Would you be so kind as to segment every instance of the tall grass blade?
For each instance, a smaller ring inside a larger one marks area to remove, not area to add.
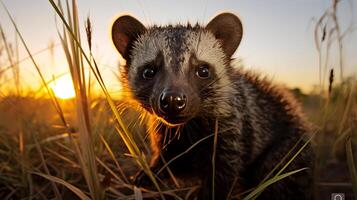
[[[123,170],[115,157],[115,156],[109,145],[106,141],[104,137],[101,135],[100,134],[100,138],[105,147],[108,152],[110,156],[114,162],[122,177],[126,183],[130,183],[129,182]]]
[[[352,146],[352,139],[350,136],[347,140],[346,144],[346,148],[347,162],[351,178],[353,191],[355,198],[357,198],[357,167],[354,161],[353,151]]]
[[[59,105],[56,97],[50,89],[41,71],[39,66],[35,60],[32,54],[16,24],[13,18],[5,4],[1,1],[0,0],[1,5],[2,5],[11,21],[12,25],[14,26],[15,30],[19,37],[21,42],[25,48],[26,52],[36,69],[36,70],[40,77],[42,85],[43,85],[51,99],[52,103],[63,122],[63,123],[66,127],[68,125],[66,121],[65,120],[63,112],[60,106]]]
[[[143,196],[141,190],[138,188],[134,186],[134,199],[137,200],[143,200]]]
[[[82,200],[91,200],[88,196],[83,193],[80,189],[67,182],[64,180],[57,177],[51,176],[52,175],[47,175],[42,173],[32,172],[32,174],[36,174],[37,175],[45,178],[53,182],[64,185],[66,187],[79,197]]]
[[[126,146],[137,162],[144,171],[150,178],[160,193],[162,199],[164,199],[160,188],[153,174],[150,169],[150,167],[146,160],[145,155],[141,152],[139,148],[131,136],[125,124],[121,118],[117,109],[116,108],[115,104],[110,95],[104,84],[104,82],[100,73],[97,64],[93,58],[93,66],[80,43],[76,36],[75,30],[69,24],[62,13],[60,9],[53,0],[49,0],[50,3],[63,23],[67,31],[71,37],[71,41],[75,43],[77,46],[84,59],[89,66],[94,75],[98,82],[100,87],[104,93],[106,97],[108,103],[112,111],[119,126],[115,127],[123,140]]]
[[[250,194],[243,198],[243,200],[249,200],[254,198],[262,192],[269,186],[283,179],[299,172],[307,169],[308,168],[304,168],[300,169],[285,173],[274,177],[268,180],[261,185],[253,191]]]
[[[70,21],[71,29],[74,33],[73,37],[67,37],[68,30],[63,32],[63,37],[60,37],[70,70],[74,87],[75,87],[76,99],[77,117],[79,128],[79,139],[80,149],[78,157],[80,156],[81,166],[86,181],[93,199],[103,199],[104,194],[100,184],[96,163],[94,148],[93,137],[91,130],[87,91],[84,71],[84,67],[82,59],[82,54],[79,49],[80,42],[78,43],[73,40],[80,41],[80,36],[79,32],[77,4],[75,0],[72,0],[72,10],[70,10],[68,1],[66,1],[67,9],[68,21]]]
[[[265,188],[261,189],[259,188],[262,187],[267,182],[268,182],[272,179],[276,179],[277,177],[281,175],[281,174],[295,159],[303,150],[311,141],[314,137],[316,133],[315,131],[310,137],[298,150],[287,162],[273,177],[267,180],[267,178],[279,167],[275,167],[263,181],[259,184],[257,188],[252,191],[248,196],[250,196],[250,194],[256,192],[254,191],[259,190],[261,191],[257,193],[258,194],[251,197],[254,199],[260,194],[260,193],[264,191]],[[290,155],[297,147],[298,145],[302,140],[304,136],[297,141],[297,142],[289,151],[283,159],[279,162],[277,166],[280,166]],[[305,168],[303,169],[307,169],[309,168]]]
[[[33,135],[33,136],[37,150],[38,151],[44,168],[47,175],[51,176],[51,175],[45,160],[44,155],[40,146],[37,140],[36,135]],[[52,181],[51,180],[51,184],[55,194],[56,198],[57,199],[62,200],[62,198],[60,194],[59,190],[56,184]]]

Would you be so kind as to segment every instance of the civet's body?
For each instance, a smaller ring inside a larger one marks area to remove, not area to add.
[[[231,65],[231,57],[241,41],[243,30],[239,18],[229,13],[224,13],[217,16],[205,27],[184,25],[145,28],[138,20],[130,16],[119,17],[113,25],[112,34],[114,44],[127,63],[123,70],[123,83],[136,101],[157,119],[157,128],[150,131],[151,141],[154,154],[152,161],[152,170],[155,174],[164,165],[161,157],[168,161],[185,151],[200,140],[198,144],[188,152],[171,163],[169,167],[176,177],[197,177],[202,183],[198,199],[212,199],[213,193],[216,199],[226,199],[233,187],[232,195],[256,187],[308,131],[294,100],[287,92],[272,85],[267,81],[252,73],[245,72],[241,69],[234,69]],[[270,186],[260,195],[258,199],[308,199],[312,181],[311,170],[313,162],[313,154],[309,144],[287,168],[285,172],[307,167],[308,169],[286,178]],[[216,127],[218,131],[215,158],[214,194],[212,181],[213,177],[212,161],[214,149],[214,136]],[[142,172],[136,179],[137,186],[151,181]],[[157,177],[163,178],[167,177],[167,170],[163,170]]]

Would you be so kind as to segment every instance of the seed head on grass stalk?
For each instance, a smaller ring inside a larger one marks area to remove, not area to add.
[[[90,61],[94,60],[93,59],[92,48],[92,24],[91,24],[89,16],[88,16],[85,23],[86,37],[87,35],[87,41],[89,49],[90,57]],[[88,76],[88,87],[87,91],[89,99],[89,103],[90,105],[91,85],[92,82],[91,77],[91,71],[89,71]]]
[[[332,68],[330,71],[329,81],[329,85],[328,90],[329,98],[331,95],[332,90],[332,86],[334,79],[334,71]]]
[[[86,20],[85,26],[87,39],[88,45],[89,47],[89,51],[92,52],[92,27],[91,22],[89,16],[88,16]]]

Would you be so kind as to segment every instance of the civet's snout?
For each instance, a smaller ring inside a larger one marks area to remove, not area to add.
[[[180,114],[186,108],[187,100],[186,96],[183,92],[177,91],[164,90],[160,95],[158,103],[159,110],[160,114],[164,115],[165,116],[176,116]]]

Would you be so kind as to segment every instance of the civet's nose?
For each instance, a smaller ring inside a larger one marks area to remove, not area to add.
[[[169,91],[165,91],[161,93],[159,100],[159,107],[162,114],[169,115],[176,115],[183,111],[185,109],[186,103],[186,97],[183,93],[179,92]]]

